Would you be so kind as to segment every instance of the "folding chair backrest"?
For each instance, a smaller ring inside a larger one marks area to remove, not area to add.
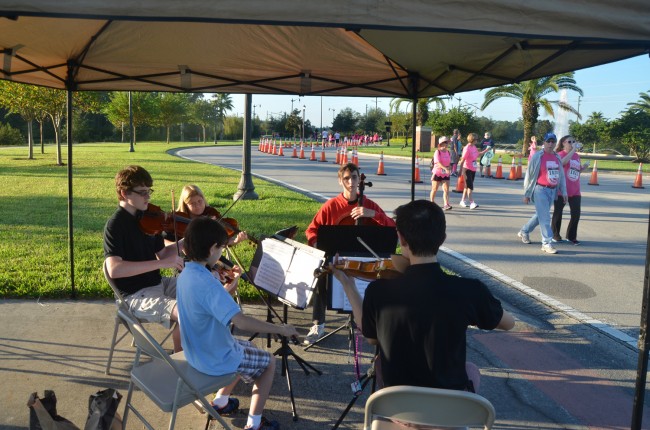
[[[486,429],[491,429],[495,418],[494,408],[490,402],[480,395],[464,391],[439,389],[423,387],[407,386],[394,386],[382,389],[371,395],[366,404],[365,413],[364,430],[373,430],[397,428],[393,423],[406,423],[419,425],[423,428],[453,428],[482,425]]]
[[[123,296],[115,283],[114,279],[109,276],[107,266],[105,261],[103,267],[103,272],[106,279],[113,292],[116,302],[116,303],[119,308],[124,308],[128,309],[128,306],[125,301]]]
[[[167,362],[170,366],[175,367],[167,352],[162,347],[153,337],[150,333],[146,331],[138,319],[134,317],[132,313],[127,309],[120,307],[117,312],[117,315],[126,327],[133,337],[136,345],[141,352],[153,358]]]

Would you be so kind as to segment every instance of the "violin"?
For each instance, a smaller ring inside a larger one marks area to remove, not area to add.
[[[149,203],[147,210],[143,212],[139,220],[139,225],[142,232],[148,235],[155,235],[164,233],[171,234],[175,234],[179,238],[183,237],[187,226],[191,220],[188,214],[181,212],[175,212],[171,214],[164,212],[159,206]]]
[[[218,210],[210,206],[207,206],[202,215],[211,217],[215,219],[226,231],[229,239],[235,236],[243,231],[239,229],[239,225],[236,219],[232,218],[224,218]],[[248,239],[253,243],[258,244],[258,240],[248,235]]]
[[[334,268],[342,271],[348,275],[363,280],[392,279],[400,276],[409,264],[408,260],[401,255],[390,255],[392,257],[366,261],[348,258],[340,259],[334,264]],[[314,270],[314,276],[319,277],[325,274],[331,273],[331,267],[322,267]]]

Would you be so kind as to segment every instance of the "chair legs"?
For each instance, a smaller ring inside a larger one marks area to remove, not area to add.
[[[115,319],[115,323],[109,354],[105,371],[105,374],[108,375],[110,374],[110,369],[115,348],[115,347],[129,332],[125,332],[118,340],[117,335],[121,324],[119,319],[116,315]]]

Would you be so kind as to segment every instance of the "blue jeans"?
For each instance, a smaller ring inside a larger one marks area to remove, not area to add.
[[[521,232],[528,234],[539,225],[542,237],[542,245],[550,244],[553,236],[551,225],[551,218],[550,211],[555,199],[557,198],[557,189],[546,188],[536,184],[533,194],[533,200],[535,207],[535,213],[526,224],[522,227]]]

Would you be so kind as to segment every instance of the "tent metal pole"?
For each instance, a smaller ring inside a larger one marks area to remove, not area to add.
[[[411,201],[415,201],[415,173],[416,147],[415,143],[416,139],[416,125],[417,103],[418,99],[417,96],[418,82],[419,78],[418,74],[409,74],[410,78],[412,101],[412,123],[411,127],[412,135],[412,141],[411,174]]]
[[[74,76],[73,75],[73,64],[69,61],[66,81],[67,93],[67,119],[66,117],[67,131],[68,153],[67,157],[68,191],[68,219],[69,249],[70,272],[71,292],[71,297],[76,299],[75,280],[74,251],[73,208],[73,171],[72,169],[73,155],[72,141],[73,143],[72,130],[73,104]]]
[[[255,188],[253,184],[251,170],[251,151],[252,129],[251,115],[252,107],[252,94],[245,94],[244,114],[242,166],[242,173],[239,185],[238,186],[238,191],[234,194],[233,199],[256,200],[260,197],[258,195],[254,190]]]
[[[639,340],[638,341],[639,351],[633,408],[633,412],[631,426],[631,430],[640,430],[642,427],[642,423],[644,408],[644,401],[646,382],[646,376],[648,368],[649,344],[648,333],[648,322],[650,318],[650,210],[649,215],[648,233],[646,251],[646,261],[644,279],[644,284],[642,304],[641,315]]]

